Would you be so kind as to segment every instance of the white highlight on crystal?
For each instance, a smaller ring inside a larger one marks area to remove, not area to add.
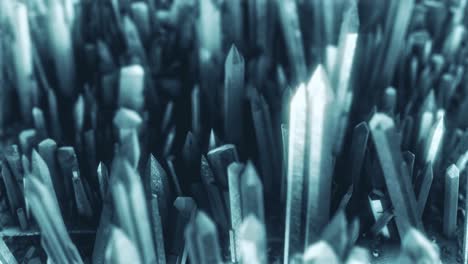
[[[426,158],[426,162],[434,163],[432,162],[434,162],[439,151],[445,130],[444,119],[445,111],[443,110],[439,110],[437,115],[439,117],[437,122],[433,128],[427,150]]]

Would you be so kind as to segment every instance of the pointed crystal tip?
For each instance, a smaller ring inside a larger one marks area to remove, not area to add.
[[[251,161],[248,161],[243,172],[242,181],[245,185],[246,186],[261,186],[261,181],[254,165]]]
[[[230,49],[226,60],[226,63],[236,64],[243,63],[244,61],[244,59],[241,53],[240,53],[235,45],[236,44],[233,44]]]
[[[325,101],[328,101],[332,99],[334,95],[328,76],[325,69],[323,65],[319,64],[312,75],[312,76],[307,85],[307,89],[310,94],[309,93],[309,97],[313,95],[313,98],[319,98]]]
[[[447,170],[447,176],[451,178],[455,178],[459,176],[459,170],[455,164],[453,164],[449,166]]]

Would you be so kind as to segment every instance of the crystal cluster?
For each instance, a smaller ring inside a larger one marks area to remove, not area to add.
[[[467,0],[395,0],[389,1],[335,0],[0,0],[0,263],[169,263],[180,264],[240,263],[251,264],[282,263],[364,264],[369,263],[468,263],[468,120],[468,80],[465,73],[468,61]]]

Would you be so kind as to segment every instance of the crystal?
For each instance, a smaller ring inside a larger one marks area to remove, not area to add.
[[[404,237],[401,244],[402,255],[405,255],[409,257],[410,261],[409,263],[427,263],[434,264],[441,263],[439,253],[434,246],[422,233],[415,229],[411,228]]]
[[[142,259],[143,263],[152,263],[156,261],[153,240],[150,225],[150,219],[147,211],[147,207],[142,184],[139,175],[126,159],[119,158],[114,161],[111,178],[110,186],[114,204],[120,206],[115,206],[117,214],[117,218],[123,230],[136,245]]]
[[[289,135],[288,146],[288,160],[287,185],[285,223],[284,263],[288,263],[293,255],[301,251],[303,247],[302,241],[303,229],[302,223],[303,189],[304,179],[306,144],[306,139],[307,101],[306,89],[304,85],[300,85],[297,90],[291,101],[291,105],[289,127],[288,131]]]
[[[216,134],[215,133],[213,129],[211,129],[209,139],[209,145],[208,150],[210,151],[214,149],[215,149],[220,146],[220,141]]]
[[[58,201],[57,197],[52,180],[49,169],[47,165],[40,155],[39,155],[37,151],[33,149],[32,151],[31,160],[31,171],[37,178],[41,180],[44,185],[48,190],[51,194],[51,196],[57,204],[58,206]]]
[[[44,140],[39,143],[37,148],[39,154],[46,164],[51,176],[52,184],[57,195],[59,202],[64,200],[64,191],[63,180],[60,176],[56,158],[57,150],[57,146],[56,142],[52,139],[49,138]]]
[[[221,253],[218,240],[218,236],[215,224],[211,220],[204,212],[198,212],[192,222],[188,224],[185,233],[185,237],[187,244],[189,255],[191,263],[197,264],[200,263],[221,263]]]
[[[141,65],[129,65],[131,66],[122,67],[120,71],[119,90],[119,96],[118,94],[119,102],[119,106],[138,111],[143,108],[144,99],[143,95],[145,76],[145,71]]]
[[[33,95],[31,89],[32,84],[31,82],[34,77],[33,68],[32,43],[30,32],[30,27],[28,21],[28,10],[27,5],[21,2],[15,2],[13,6],[12,4],[14,15],[12,15],[14,35],[14,40],[12,49],[14,53],[14,65],[16,73],[16,78],[20,108],[23,119],[28,123],[31,119],[31,111],[33,107],[31,97]]]
[[[85,131],[83,136],[84,140],[84,147],[83,151],[86,155],[86,159],[83,161],[86,165],[86,171],[89,176],[87,178],[90,183],[93,187],[97,187],[99,184],[97,180],[96,167],[97,169],[97,161],[96,154],[97,156],[96,141],[96,134],[94,129],[90,129],[90,130]]]
[[[95,241],[92,256],[92,262],[98,264],[104,264],[106,247],[111,235],[113,229],[111,224],[112,220],[113,212],[110,199],[110,195],[107,191],[103,198],[103,203],[102,210],[100,215],[99,224],[97,228]],[[105,168],[104,164],[101,169]]]
[[[85,104],[83,96],[80,94],[77,99],[74,105],[73,112],[75,134],[78,135],[82,132],[84,124],[85,112]]]
[[[4,156],[7,163],[12,173],[16,180],[17,181],[21,181],[23,177],[23,171],[21,161],[21,157],[18,145],[14,144],[8,146],[4,148]]]
[[[359,206],[357,202],[361,196],[361,188],[362,184],[361,179],[362,170],[370,132],[367,123],[363,122],[354,127],[352,136],[351,151],[352,152],[350,156],[351,160],[350,164],[351,168],[350,168],[353,190],[352,195],[355,197],[351,198],[356,201],[356,207]]]
[[[138,113],[132,110],[125,108],[120,108],[116,113],[113,120],[113,123],[118,132],[119,138],[119,139],[123,139],[126,136],[131,133],[134,128],[138,131],[138,130],[142,124],[143,120],[142,119]]]
[[[24,208],[18,208],[16,211],[16,215],[18,219],[19,225],[22,230],[26,230],[28,227],[28,220],[27,220]]]
[[[287,127],[286,124],[281,124],[281,137],[282,143],[281,141],[282,151],[282,165],[281,180],[280,185],[281,191],[280,195],[282,203],[283,202],[285,202],[286,198],[287,181],[288,165],[288,144],[289,132]]]
[[[466,35],[466,30],[465,26],[461,25],[455,25],[452,30],[446,39],[442,49],[442,53],[443,53],[445,58],[454,59],[455,59],[456,53],[459,49]]]
[[[216,223],[220,225],[221,227],[226,228],[228,227],[227,211],[225,208],[221,191],[216,184],[212,169],[207,160],[203,155],[201,161],[201,176],[204,187],[208,197],[209,207],[210,205],[212,215]],[[227,174],[228,172],[226,168]]]
[[[327,242],[321,240],[309,246],[308,246],[304,253],[303,259],[303,263],[305,264],[324,263],[332,264],[336,264],[340,263],[340,261],[338,257],[335,253],[332,248]]]
[[[250,99],[251,103],[252,118],[254,125],[257,144],[259,151],[260,169],[266,193],[271,193],[273,187],[276,184],[277,174],[280,170],[279,166],[280,164],[279,159],[276,154],[277,152],[272,131],[274,131],[269,108],[264,98],[255,90],[254,91]]]
[[[331,108],[333,104],[334,96],[323,67],[319,64],[307,86],[309,109],[308,123],[309,127],[308,135],[309,153],[307,187],[307,204],[306,221],[305,244],[306,246],[316,241],[320,233],[328,221],[330,208],[331,198],[332,158],[332,136],[334,132]]]
[[[254,165],[251,161],[248,161],[242,173],[240,180],[240,189],[242,209],[242,215],[244,219],[251,214],[255,216],[261,223],[265,223],[264,203],[263,196],[263,187]]]
[[[191,93],[191,111],[192,115],[191,122],[191,128],[196,138],[201,138],[202,134],[202,119],[203,117],[201,111],[202,106],[201,105],[201,97],[200,88],[197,84],[193,89]]]
[[[136,2],[131,4],[131,9],[132,17],[134,20],[141,38],[144,42],[148,39],[150,32],[150,21],[148,4],[144,2]]]
[[[35,129],[36,129],[38,138],[41,139],[46,138],[48,133],[47,132],[45,120],[44,115],[41,109],[34,107],[32,111],[32,113]]]
[[[22,130],[18,137],[22,153],[26,155],[30,155],[33,147],[36,143],[37,139],[37,132],[33,129]]]
[[[418,144],[424,143],[427,136],[430,132],[431,127],[433,122],[434,116],[434,114],[433,113],[429,111],[425,111],[421,116],[420,122],[419,125],[419,131],[417,139]],[[428,137],[429,140],[432,137]]]
[[[166,159],[166,163],[168,168],[168,172],[173,182],[175,188],[175,192],[177,196],[181,196],[182,194],[182,190],[179,181],[179,179],[175,171],[173,160],[175,159],[172,156]]]
[[[387,209],[388,210],[382,211],[381,210],[378,214],[374,214],[375,222],[373,226],[371,227],[370,232],[375,235],[380,234],[385,238],[391,238],[391,233],[389,227],[390,222],[394,219],[394,215],[392,211]]]
[[[188,131],[186,136],[184,144],[182,150],[182,160],[184,164],[184,166],[187,172],[196,172],[200,171],[200,166],[201,152],[198,140],[191,131]],[[189,182],[193,180],[193,178],[188,178]]]
[[[173,204],[177,212],[175,219],[175,225],[172,244],[170,248],[170,254],[177,256],[178,260],[177,263],[182,263],[184,259],[186,259],[188,254],[187,243],[184,239],[184,234],[187,224],[194,219],[197,209],[197,205],[194,200],[190,197],[184,197],[180,196],[175,199],[174,204]]]
[[[406,164],[408,168],[408,173],[411,179],[413,179],[413,172],[415,159],[415,155],[411,152],[410,151],[406,151],[402,153],[404,161]]]
[[[52,137],[57,140],[59,141],[61,139],[61,135],[62,135],[58,112],[57,99],[55,93],[52,89],[48,89],[47,92],[48,111],[49,125],[49,129]]]
[[[129,16],[125,15],[122,20],[122,31],[125,43],[127,47],[127,52],[129,56],[144,61],[146,57],[144,48],[142,43],[136,26],[133,20]],[[138,93],[141,89],[136,89]]]
[[[379,81],[379,87],[387,87],[392,77],[393,77],[398,60],[398,51],[402,48],[408,29],[413,8],[415,4],[414,0],[402,2],[392,2],[388,7],[387,17],[392,19],[387,20],[384,26],[384,38],[382,41],[383,45],[379,47],[377,56],[373,65],[382,65],[379,67],[374,67],[371,77],[371,83],[375,84],[378,77]]]
[[[221,29],[221,22],[219,6],[216,5],[214,1],[208,0],[201,0],[198,7],[199,12],[199,17],[198,21],[197,26],[198,39],[200,48],[205,49],[211,53],[218,53],[221,49],[222,34]]]
[[[228,187],[227,182],[227,172],[226,168],[233,162],[238,161],[238,156],[237,151],[235,146],[231,144],[226,144],[209,151],[207,155],[207,158],[210,164],[214,174],[216,178],[217,183],[224,187]]]
[[[170,102],[168,102],[165,108],[163,116],[163,119],[161,123],[161,132],[162,134],[166,134],[168,131],[170,127],[171,122],[173,121],[174,109],[174,104],[171,100]]]
[[[228,142],[238,144],[242,141],[243,125],[243,107],[245,94],[244,81],[244,58],[237,49],[235,45],[233,45],[230,50],[226,59],[225,66],[224,91],[224,131]]]
[[[234,261],[238,261],[240,257],[236,255],[238,255],[240,251],[239,244],[239,237],[240,228],[242,221],[243,217],[242,216],[241,197],[239,181],[240,181],[240,176],[244,167],[241,163],[233,162],[228,166],[227,171],[228,176],[229,196],[229,203],[231,223],[231,228],[233,229],[234,235],[235,252],[234,257]]]
[[[133,167],[133,168],[137,168],[140,160],[141,151],[140,149],[140,145],[138,137],[136,130],[130,130],[132,131],[127,131],[128,135],[127,133],[122,139],[121,137],[121,143],[119,147],[119,151],[130,163]]]
[[[109,175],[108,170],[105,164],[101,162],[100,162],[97,168],[97,174],[99,185],[100,194],[102,199],[104,200],[107,194],[109,181]]]
[[[166,263],[166,258],[164,238],[162,220],[159,206],[158,197],[156,194],[152,194],[150,202],[151,206],[150,208],[151,216],[153,238],[155,239],[155,246],[157,259],[157,263]]]
[[[83,263],[77,249],[71,240],[68,234],[57,203],[56,204],[56,199],[40,179],[32,175],[26,175],[25,191],[26,199],[30,205],[31,210],[41,230],[43,244],[49,257],[56,263]]]
[[[407,175],[407,169],[403,170],[401,166],[403,163],[403,159],[400,153],[394,149],[398,146],[394,141],[396,134],[394,123],[390,117],[381,113],[377,113],[372,118],[370,122],[370,126],[373,140],[377,154],[383,173],[386,185],[390,199],[394,208],[396,222],[400,236],[403,238],[411,225],[421,230],[423,229],[422,223],[417,210],[416,198],[414,192],[411,187],[410,179]]]
[[[120,229],[116,227],[113,227],[110,235],[108,244],[106,248],[105,259],[105,263],[117,263],[115,264],[133,263],[137,264],[144,263],[141,258],[136,246],[126,234]]]
[[[240,252],[239,253],[242,263],[249,264],[258,264],[267,263],[268,259],[267,258],[266,251],[267,247],[266,242],[266,232],[264,224],[255,217],[255,216],[251,214],[245,217],[240,227],[238,240]]]
[[[443,228],[444,234],[448,237],[454,237],[457,225],[458,196],[459,190],[459,170],[454,163],[447,168],[445,179],[444,205],[443,224]]]
[[[65,212],[70,212],[71,208],[72,208],[73,204],[74,197],[72,195],[73,189],[72,185],[73,171],[78,169],[78,162],[74,148],[69,146],[65,146],[63,147],[59,147],[57,151],[57,159],[61,173],[64,183],[64,191],[66,198],[64,202]]]
[[[368,250],[364,248],[356,246],[352,248],[350,253],[349,254],[347,259],[346,260],[345,264],[364,264],[371,263],[370,254]]]
[[[22,200],[20,196],[20,192],[16,182],[10,172],[10,171],[7,166],[2,166],[1,171],[2,177],[6,188],[6,193],[8,200],[9,206],[12,213],[13,215],[14,213],[17,209],[21,207]]]
[[[157,203],[162,224],[162,226],[166,226],[168,215],[169,207],[169,203],[171,196],[169,185],[169,180],[166,171],[162,167],[156,158],[151,154],[150,155],[147,161],[144,180],[144,185],[147,191],[147,198],[153,200],[155,195],[157,198]]]
[[[461,255],[463,263],[467,263],[468,261],[468,214],[465,213],[465,215],[463,218],[463,228],[462,226],[463,231],[461,247]],[[468,197],[468,181],[465,181],[465,186],[462,186],[464,190],[464,193],[465,197]],[[465,204],[464,202],[463,208],[467,213],[468,211],[468,200],[465,199]]]
[[[48,2],[48,18],[47,27],[50,47],[55,68],[61,94],[70,98],[75,93],[74,89],[75,79],[75,61],[73,48],[71,27],[66,18],[64,13],[64,9],[60,1],[56,0],[53,0]]]
[[[231,1],[223,2],[223,6],[222,10],[224,11],[221,18],[223,24],[224,42],[228,45],[234,44],[238,47],[243,48],[243,37],[244,33],[243,16],[242,1],[238,0],[234,0],[236,1]]]
[[[176,134],[176,127],[174,126],[172,126],[169,130],[166,137],[164,146],[163,151],[163,156],[167,157],[168,156],[169,156],[172,150]]]
[[[350,110],[351,105],[346,101],[353,96],[353,92],[351,82],[352,72],[355,52],[359,34],[359,19],[356,1],[350,1],[349,6],[344,15],[340,34],[337,55],[341,63],[337,63],[331,79],[332,87],[335,89],[338,111],[341,111],[340,116],[343,116],[341,122],[337,125],[342,128],[347,128],[348,119],[347,116]],[[338,132],[338,138],[335,144],[337,144],[336,149],[341,150],[344,138],[343,140],[346,129],[341,129],[342,132]]]
[[[277,7],[281,24],[282,31],[284,35],[286,47],[286,52],[288,56],[289,63],[291,66],[293,74],[293,78],[296,83],[303,81],[306,76],[306,66],[302,36],[300,28],[296,1],[292,0],[287,0],[283,1],[277,1],[278,7]]]
[[[82,180],[80,176],[78,171],[73,171],[72,174],[72,180],[74,192],[75,201],[77,206],[77,210],[79,214],[89,219],[91,219],[93,215],[93,210],[91,206],[91,203],[85,191]]]
[[[327,226],[326,226],[321,235],[321,239],[326,242],[333,250],[337,256],[341,258],[345,255],[347,248],[349,240],[348,233],[348,225],[347,221],[346,216],[343,211],[338,211]]]
[[[18,263],[12,252],[10,250],[6,244],[3,239],[0,239],[0,260],[2,263],[9,264],[16,264]]]
[[[213,123],[215,118],[220,114],[218,114],[220,107],[218,104],[219,97],[218,99],[219,92],[214,88],[218,86],[222,79],[222,65],[218,58],[216,53],[205,48],[201,48],[198,53],[199,53],[199,63],[200,79],[201,91],[206,101],[207,107],[209,111],[209,124]],[[198,3],[207,2],[211,2],[211,0],[203,0]],[[213,38],[217,38],[217,36],[213,34]]]
[[[441,147],[444,134],[445,130],[444,119],[444,112],[441,112],[441,116],[432,128],[430,134],[428,141],[426,152],[426,162],[434,163],[432,162],[434,162]]]
[[[417,199],[418,210],[420,214],[421,217],[426,207],[426,203],[428,199],[429,194],[433,180],[433,171],[432,167],[429,163],[423,170],[420,176],[419,177],[419,182],[414,185],[420,188],[419,189]]]

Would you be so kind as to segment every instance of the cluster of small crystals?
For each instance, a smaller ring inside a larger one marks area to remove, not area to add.
[[[284,263],[362,264],[371,263],[468,263],[468,184],[466,168],[468,161],[468,76],[464,73],[468,63],[467,0],[395,0],[389,1],[339,0],[0,0],[0,263],[150,263],[199,264],[238,263],[251,264]]]

